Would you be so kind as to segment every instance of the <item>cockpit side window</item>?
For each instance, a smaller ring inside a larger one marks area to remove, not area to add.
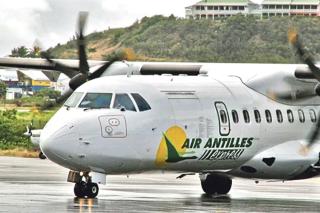
[[[128,94],[116,94],[114,102],[113,108],[115,108],[119,109],[123,107],[127,110],[130,111],[136,111],[136,109],[133,103]]]
[[[81,102],[79,106],[79,108],[99,109],[109,109],[112,97],[112,93],[87,93],[83,100]]]
[[[131,94],[137,105],[139,109],[139,111],[144,111],[151,110],[151,108],[149,104],[147,102],[141,95],[136,93],[133,93]]]
[[[64,106],[69,107],[76,107],[82,97],[84,93],[80,92],[74,92],[67,100],[64,104]]]

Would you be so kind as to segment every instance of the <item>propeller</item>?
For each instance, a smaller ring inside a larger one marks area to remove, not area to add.
[[[69,85],[70,89],[63,93],[61,97],[56,101],[59,103],[65,101],[73,92],[75,90],[80,86],[86,82],[93,79],[100,77],[113,63],[117,61],[128,60],[132,60],[136,57],[132,49],[125,49],[122,51],[114,53],[109,59],[109,61],[104,64],[96,70],[90,74],[90,68],[88,62],[86,51],[86,43],[84,33],[85,28],[88,16],[88,12],[80,12],[79,15],[76,35],[77,39],[78,52],[79,64],[79,69],[77,70],[68,66],[55,61],[50,57],[48,53],[44,54],[44,56],[49,63],[54,66],[60,71],[65,74],[70,78]]]
[[[32,123],[30,123],[30,124],[26,126],[26,130],[27,130],[24,134],[25,136],[30,137],[32,136]]]
[[[310,70],[316,79],[320,82],[320,69],[316,66],[313,58],[309,52],[305,49],[300,39],[296,29],[292,28],[288,30],[288,39],[289,41],[296,51],[296,52],[300,59],[303,63],[307,64]],[[301,154],[307,154],[312,145],[314,145],[317,141],[320,131],[320,113],[319,111],[317,121],[312,130],[304,145],[301,150],[300,149]],[[319,84],[318,84],[315,89],[316,91]]]

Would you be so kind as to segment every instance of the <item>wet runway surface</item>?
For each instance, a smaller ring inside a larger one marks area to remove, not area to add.
[[[177,180],[175,174],[148,174],[127,176],[107,176],[107,185],[100,187],[98,199],[75,199],[73,193],[73,184],[65,182],[68,171],[46,160],[0,157],[0,212],[272,212],[320,212],[320,178],[301,181],[285,182],[263,182],[256,184],[252,181],[237,179],[233,181],[233,188],[228,196],[210,197],[203,195],[199,181],[198,176],[189,176]]]

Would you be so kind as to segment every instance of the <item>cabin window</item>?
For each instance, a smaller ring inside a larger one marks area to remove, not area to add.
[[[266,110],[265,112],[266,120],[269,124],[270,123],[272,122],[272,116],[270,110]]]
[[[220,121],[224,124],[228,123],[227,122],[227,115],[225,111],[224,110],[220,110]]]
[[[317,120],[316,114],[314,110],[312,109],[309,110],[310,117],[312,122],[315,123]]]
[[[279,123],[282,123],[283,122],[283,118],[281,110],[276,110],[277,119]]]
[[[110,105],[112,97],[112,93],[87,93],[86,95],[81,102],[79,106],[79,108],[97,109],[110,108]]]
[[[238,123],[239,121],[239,119],[238,114],[236,110],[232,110],[232,114],[231,112],[233,120],[234,123]]]
[[[64,105],[64,106],[69,107],[76,107],[82,97],[84,93],[80,92],[74,92],[67,100]]]
[[[257,123],[261,123],[261,119],[260,112],[258,110],[254,110],[254,113],[255,119]]]
[[[141,95],[136,93],[133,93],[131,94],[137,105],[139,109],[139,111],[146,111],[151,109],[150,105],[147,102]]]
[[[292,110],[287,110],[288,121],[291,123],[293,123],[294,122],[294,118]]]
[[[114,103],[113,108],[115,108],[119,109],[124,108],[125,110],[132,111],[136,111],[136,109],[133,103],[128,94],[116,94]]]
[[[245,123],[249,123],[250,122],[250,118],[249,114],[247,110],[243,110],[243,114]]]
[[[298,111],[299,121],[302,123],[306,122],[305,121],[305,117],[304,113],[300,108]]]

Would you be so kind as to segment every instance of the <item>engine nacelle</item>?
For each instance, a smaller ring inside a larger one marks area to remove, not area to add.
[[[302,147],[301,141],[291,141],[276,146],[266,150],[260,153],[248,161],[238,168],[228,172],[231,175],[239,177],[258,179],[290,180],[299,179],[309,178],[315,176],[320,175],[320,170],[314,167],[319,163],[319,148],[314,148],[304,155],[300,151]]]

